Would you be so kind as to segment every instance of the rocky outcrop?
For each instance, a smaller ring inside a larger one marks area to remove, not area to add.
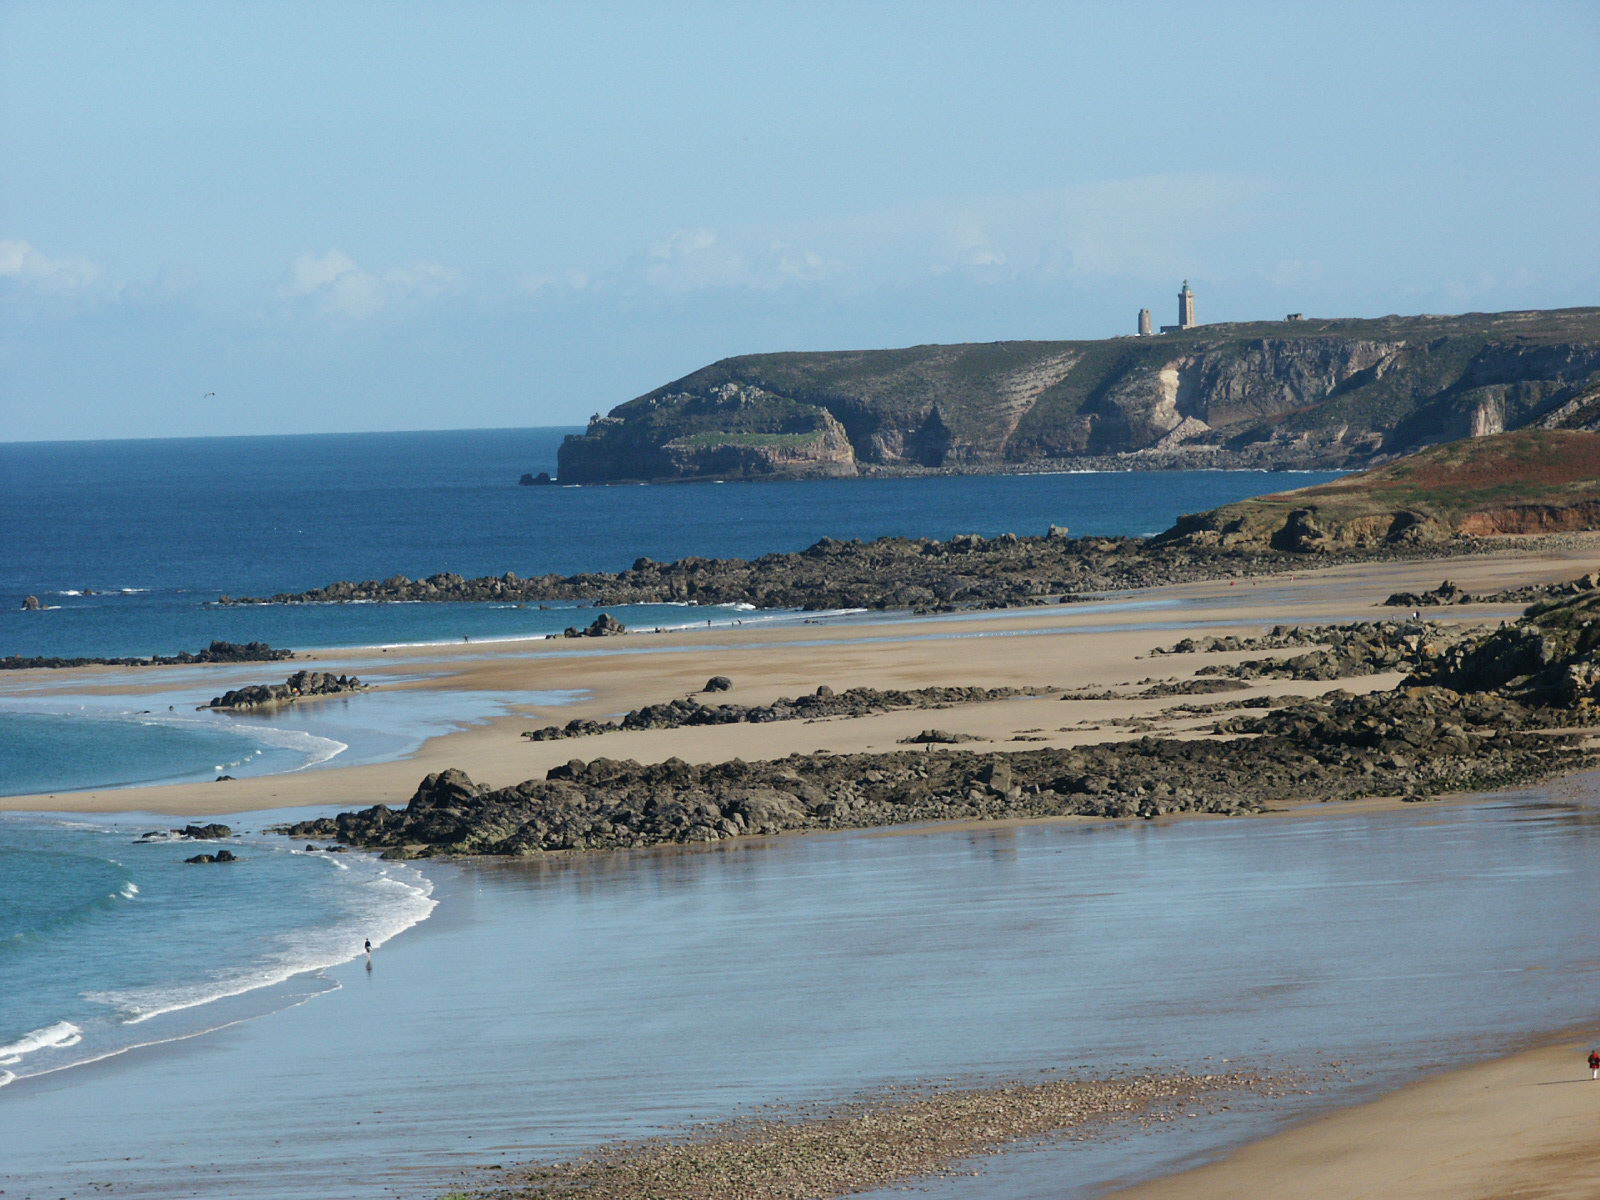
[[[95,665],[134,666],[150,666],[281,661],[294,658],[293,651],[274,648],[262,642],[240,644],[217,640],[200,652],[181,652],[175,655],[159,655],[141,658],[129,657],[76,657],[72,658],[16,656],[0,657],[0,669],[65,668]]]
[[[1081,342],[1010,342],[869,351],[763,354],[723,360],[598,416],[561,447],[559,476],[564,483],[703,478],[809,477],[846,474],[1002,470],[1093,461],[1137,468],[1151,459],[1167,466],[1334,467],[1367,465],[1438,442],[1525,427],[1600,428],[1600,308],[1536,312],[1210,325],[1166,336]]]
[[[226,603],[472,602],[524,603],[570,600],[609,605],[662,603],[735,604],[813,611],[858,608],[930,611],[1021,606],[1069,600],[1098,592],[1176,582],[1257,575],[1292,567],[1295,556],[1269,547],[1197,545],[1181,540],[1158,546],[1137,538],[1070,538],[1054,526],[1045,537],[960,535],[947,540],[889,537],[867,542],[824,538],[801,552],[768,554],[752,560],[689,557],[665,564],[641,557],[625,572],[520,578],[513,573],[469,579],[448,572],[415,581],[399,575],[383,581],[341,582],[308,591]],[[1469,551],[1471,546],[1368,546],[1357,556],[1371,558],[1412,557]]]
[[[229,826],[219,823],[208,823],[201,825],[190,824],[180,829],[156,830],[148,831],[135,840],[135,844],[190,840],[218,840],[233,837],[233,832]]]
[[[716,841],[730,837],[930,820],[1068,815],[1149,818],[1183,812],[1249,814],[1281,802],[1396,795],[1419,799],[1444,792],[1510,786],[1595,761],[1563,727],[1592,718],[1600,695],[1600,594],[1539,605],[1517,624],[1444,649],[1395,689],[1357,696],[1338,691],[1259,714],[1223,718],[1210,739],[1151,738],[1089,746],[990,753],[919,750],[883,754],[795,755],[775,761],[704,764],[577,759],[514,787],[490,789],[453,770],[427,776],[404,810],[379,806],[290,826],[291,837],[332,838],[399,857],[436,853],[515,854]]]
[[[1418,609],[1425,607],[1473,604],[1515,604],[1530,605],[1542,601],[1580,595],[1600,589],[1600,572],[1592,572],[1575,579],[1551,584],[1531,585],[1480,593],[1469,593],[1450,580],[1445,580],[1436,588],[1421,593],[1401,592],[1392,594],[1383,602],[1387,606]]]
[[[25,597],[21,607],[22,611],[40,611],[43,607],[39,599],[36,595],[29,595]]]
[[[706,693],[718,693],[732,690],[734,686],[733,682],[728,676],[717,675],[709,678],[702,691]]]
[[[1025,688],[933,687],[903,691],[857,687],[838,693],[825,685],[812,694],[780,699],[769,705],[748,706],[735,704],[706,705],[690,696],[629,711],[615,723],[576,719],[562,726],[552,726],[524,732],[522,736],[533,741],[547,741],[629,730],[643,730],[863,716],[875,713],[911,709],[937,709],[972,703],[1055,694],[1060,690],[1052,687]]]
[[[214,854],[200,854],[183,860],[187,864],[197,864],[230,863],[243,861],[231,851],[225,849]]]
[[[1314,647],[1307,653],[1290,657],[1257,659],[1224,666],[1210,665],[1199,668],[1198,676],[1224,676],[1234,679],[1284,678],[1311,681],[1326,681],[1397,671],[1409,672],[1436,658],[1467,635],[1465,631],[1426,622],[1364,622],[1344,625],[1318,626],[1278,626],[1262,637],[1216,636],[1184,640],[1155,654],[1212,653]]]
[[[587,627],[581,630],[576,627],[567,627],[562,636],[566,638],[616,636],[626,634],[626,625],[607,613],[602,613]]]
[[[200,707],[212,709],[242,709],[291,703],[304,698],[319,697],[365,690],[367,686],[354,676],[302,670],[292,675],[282,684],[252,685],[228,691]]]
[[[1528,429],[1436,446],[1384,466],[1313,487],[1250,499],[1182,519],[1152,542],[1153,547],[1174,546],[1271,549],[1290,554],[1317,554],[1383,547],[1403,548],[1444,544],[1463,537],[1600,529],[1600,433]]]
[[[1412,685],[1444,687],[1468,693],[1490,692],[1514,698],[1524,703],[1580,710],[1592,719],[1594,708],[1600,701],[1600,592],[1591,591],[1574,597],[1549,601],[1531,606],[1524,618],[1481,639],[1456,645],[1415,672],[1407,682]]]

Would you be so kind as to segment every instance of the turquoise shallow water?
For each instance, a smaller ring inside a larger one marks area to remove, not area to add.
[[[474,1169],[661,1131],[774,1103],[801,1103],[915,1079],[1035,1078],[1045,1069],[1101,1073],[1236,1063],[1305,1073],[1310,1093],[1164,1129],[973,1162],[977,1175],[924,1182],[917,1193],[944,1200],[1088,1200],[1104,1180],[1154,1173],[1324,1105],[1515,1047],[1525,1035],[1598,1018],[1600,890],[1591,885],[1600,839],[1600,778],[1591,775],[1470,806],[1419,805],[1365,816],[1334,808],[1305,817],[1078,824],[786,837],[683,850],[562,856],[529,862],[422,863],[438,911],[374,956],[303,977],[324,994],[207,1036],[0,1088],[0,1123],[17,1130],[0,1170],[7,1197],[89,1196],[107,1178],[123,1198],[193,1197],[235,1200],[421,1199],[486,1178]],[[207,888],[259,896],[243,873],[205,875]],[[151,887],[122,907],[135,913],[155,895],[159,871],[147,866]]]
[[[253,836],[221,843],[186,840],[138,844],[137,836],[169,826],[169,819],[67,820],[2,814],[0,826],[0,1083],[8,1084],[100,1059],[135,1046],[165,1042],[263,1013],[331,987],[313,973],[354,957],[367,937],[380,943],[425,918],[433,907],[430,882],[410,868],[355,855],[312,855],[278,837]],[[182,860],[225,845],[241,858],[234,864],[202,866]]]

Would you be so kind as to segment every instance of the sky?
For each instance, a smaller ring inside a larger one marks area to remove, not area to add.
[[[1600,305],[1600,2],[1347,0],[1337,3],[850,2],[444,3],[0,1],[0,441],[571,425],[720,358],[751,352],[1022,339],[1097,338],[1132,332],[1140,306],[1172,322],[1180,282],[1191,280],[1201,321]]]

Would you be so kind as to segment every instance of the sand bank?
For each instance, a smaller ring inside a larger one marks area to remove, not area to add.
[[[1592,1041],[1575,1042],[1569,1035],[1538,1048],[1422,1080],[1372,1102],[1326,1115],[1234,1152],[1219,1162],[1154,1182],[1111,1193],[1107,1200],[1231,1200],[1251,1196],[1290,1196],[1305,1200],[1591,1200],[1600,1190],[1600,1143],[1595,1137],[1600,1090],[1584,1063]]]
[[[1150,649],[1198,632],[1247,632],[1280,623],[1392,618],[1403,614],[1380,604],[1392,591],[1427,589],[1447,576],[1474,590],[1563,579],[1600,567],[1600,541],[1561,552],[1506,552],[1416,563],[1355,564],[1245,581],[1173,585],[1060,608],[634,635],[601,640],[508,642],[490,646],[327,649],[297,656],[297,667],[334,663],[382,686],[385,674],[429,672],[431,677],[387,686],[417,691],[581,692],[576,703],[539,710],[512,706],[513,715],[428,740],[416,753],[395,761],[208,783],[86,791],[0,798],[3,809],[93,812],[142,811],[188,816],[323,805],[403,804],[424,774],[454,766],[492,787],[517,783],[577,756],[660,761],[675,755],[693,762],[774,758],[797,752],[880,752],[897,749],[900,740],[932,725],[979,737],[970,749],[1064,746],[1136,735],[1126,728],[1099,722],[1152,717],[1180,700],[1024,698],[938,710],[912,710],[835,720],[621,732],[567,741],[529,743],[520,731],[577,717],[605,718],[635,707],[696,693],[710,675],[728,675],[737,687],[727,698],[756,705],[818,687],[1045,686],[1135,691],[1140,680],[1189,676],[1202,664],[1236,661],[1240,654],[1147,659]],[[17,672],[13,687],[70,681],[79,689],[137,696],[141,685],[124,670]],[[1209,699],[1312,693],[1334,686],[1269,680]],[[1494,620],[1515,610],[1466,606],[1429,611],[1430,620]],[[1349,686],[1390,686],[1394,679],[1376,675]]]

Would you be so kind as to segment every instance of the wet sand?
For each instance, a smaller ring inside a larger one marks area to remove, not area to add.
[[[1369,1200],[1382,1196],[1415,1200],[1592,1200],[1600,1186],[1600,1143],[1595,1136],[1600,1089],[1583,1061],[1600,1036],[1592,1033],[1587,1040],[1558,1039],[1551,1044],[1423,1080],[1371,1102],[1314,1119],[1288,1131],[1237,1150],[1217,1163],[1111,1194],[1106,1200],[1233,1200],[1248,1196],[1292,1195],[1301,1200]]]

